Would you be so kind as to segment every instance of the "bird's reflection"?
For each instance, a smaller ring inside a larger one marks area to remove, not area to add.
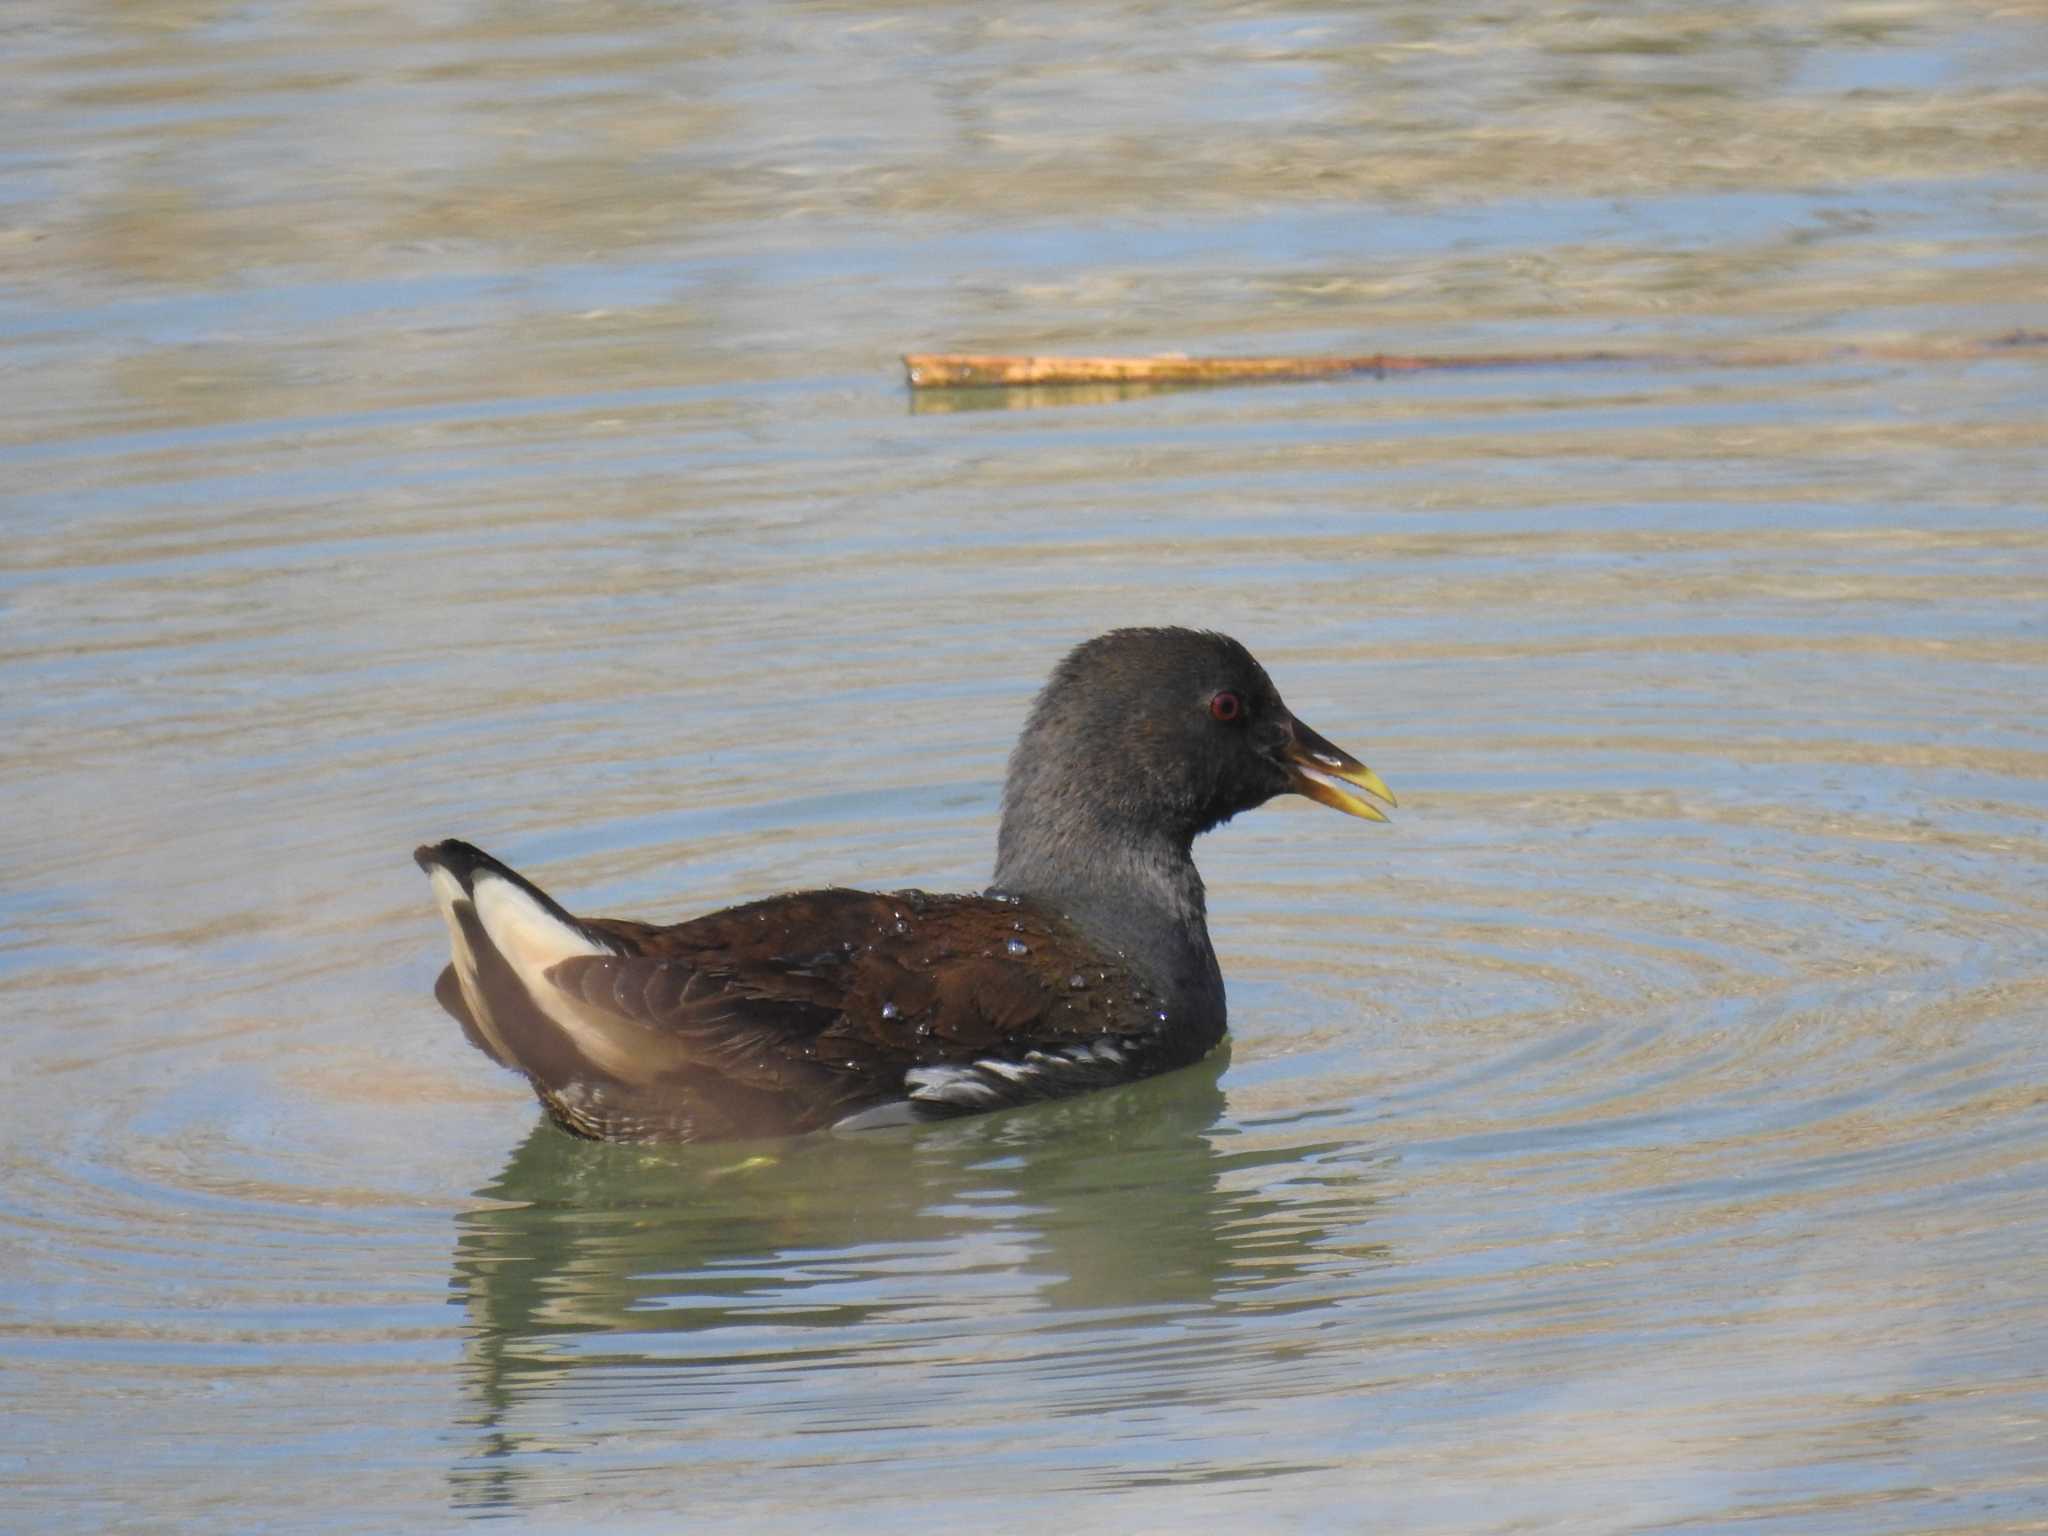
[[[454,1471],[454,1502],[466,1508],[519,1503],[523,1452],[564,1449],[553,1401],[587,1407],[607,1396],[644,1405],[649,1371],[673,1374],[672,1402],[760,1365],[861,1363],[861,1352],[886,1347],[896,1319],[946,1317],[963,1333],[1054,1324],[1062,1315],[1113,1317],[1213,1307],[1224,1294],[1261,1288],[1298,1271],[1318,1241],[1319,1229],[1257,1188],[1230,1194],[1226,1175],[1265,1158],[1231,1154],[1232,1136],[1220,1132],[1227,1049],[1200,1066],[1118,1089],[1016,1111],[917,1128],[771,1142],[651,1148],[588,1143],[539,1124],[480,1197],[492,1203],[461,1217],[451,1286],[468,1320],[467,1364],[476,1441]],[[1299,1144],[1271,1159],[1300,1159]]]

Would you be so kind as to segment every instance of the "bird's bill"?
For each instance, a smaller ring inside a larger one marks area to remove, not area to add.
[[[1285,754],[1293,791],[1343,812],[1373,821],[1384,822],[1389,818],[1365,796],[1374,797],[1389,807],[1397,807],[1396,798],[1374,771],[1296,719]]]

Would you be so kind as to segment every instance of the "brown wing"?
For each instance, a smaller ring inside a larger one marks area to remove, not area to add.
[[[612,1067],[613,1103],[627,1097],[637,1104],[735,1099],[738,1111],[714,1116],[720,1123],[766,1116],[766,1101],[779,1105],[764,1133],[828,1124],[866,1106],[911,1100],[928,1113],[956,1112],[1086,1087],[1141,1070],[1136,1057],[1157,1029],[1158,1001],[1054,914],[995,898],[834,890],[788,895],[725,910],[668,929],[614,920],[584,921],[626,953],[575,957],[553,965],[547,979],[576,1003],[647,1031],[644,1077]],[[684,1134],[744,1134],[700,1127]]]

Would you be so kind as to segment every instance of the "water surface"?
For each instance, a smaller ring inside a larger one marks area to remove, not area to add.
[[[281,5],[14,6],[0,24],[0,664],[0,952],[10,1106],[0,1138],[0,1524],[24,1530],[433,1530],[492,1516],[550,1529],[1173,1529],[2013,1531],[2048,1519],[2048,529],[2043,357],[1530,371],[1150,394],[906,397],[903,350],[1261,353],[1802,346],[1987,336],[2041,323],[2048,259],[2048,48],[2037,8],[1967,3],[1501,11],[1463,5],[1084,7]],[[1250,643],[1303,717],[1374,764],[1403,798],[1388,829],[1279,803],[1201,846],[1235,1027],[1226,1055],[1128,1091],[920,1131],[741,1148],[591,1148],[542,1128],[525,1088],[469,1051],[427,996],[443,940],[408,849],[446,834],[480,841],[585,910],[670,916],[805,883],[974,887],[987,877],[1003,758],[1033,688],[1066,645],[1128,621],[1209,624]]]

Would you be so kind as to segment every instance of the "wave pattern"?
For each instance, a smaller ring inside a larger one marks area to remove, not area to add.
[[[2041,359],[1504,374],[1156,394],[903,399],[893,357],[913,345],[1230,352],[1578,348],[1993,333],[2039,322],[2041,86],[2018,12],[1914,4],[1659,16],[1483,18],[1463,7],[1188,7],[1171,50],[1142,7],[1041,22],[835,10],[128,7],[11,21],[0,77],[40,141],[0,161],[0,520],[0,974],[10,1094],[0,1145],[0,1526],[432,1529],[491,1516],[605,1529],[991,1526],[1389,1529],[2008,1530],[2037,1521],[2048,1394],[2048,625]],[[1372,762],[1403,801],[1387,829],[1278,805],[1202,845],[1235,1025],[1226,1057],[1133,1089],[915,1132],[694,1151],[586,1147],[537,1126],[529,1094],[472,1055],[427,999],[439,933],[406,850],[427,837],[473,836],[592,910],[675,915],[803,883],[971,887],[986,878],[1001,762],[1032,689],[1065,645],[1116,622],[1201,622],[1244,637],[1307,719]]]

